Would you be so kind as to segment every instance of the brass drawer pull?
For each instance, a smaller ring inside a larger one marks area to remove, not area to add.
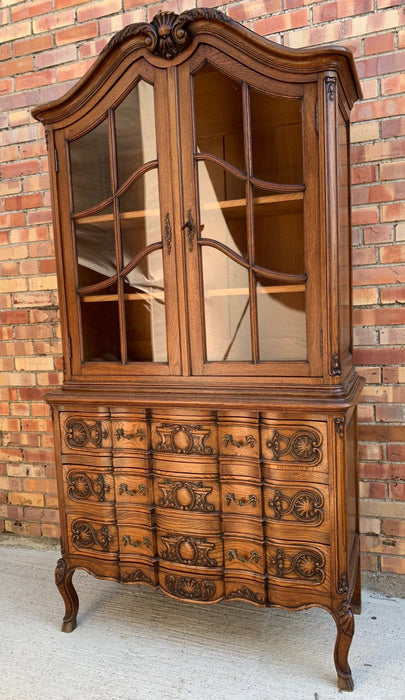
[[[145,435],[144,431],[142,429],[138,429],[136,433],[134,435],[132,434],[126,434],[123,428],[117,428],[116,431],[115,435],[117,440],[120,440],[121,438],[126,440],[130,440],[139,438],[140,440],[144,440]]]
[[[226,434],[223,438],[223,443],[226,448],[230,444],[238,448],[244,447],[249,445],[253,449],[257,441],[253,435],[248,435],[244,438],[244,442],[235,441],[231,434]]]
[[[143,545],[144,546],[148,548],[151,548],[151,543],[149,539],[145,536],[142,541],[138,542],[134,540],[135,541],[131,541],[131,539],[129,535],[124,535],[122,538],[122,542],[125,546],[129,545],[135,548],[136,548]]]
[[[259,504],[259,499],[255,496],[251,494],[247,499],[235,499],[234,493],[228,493],[225,497],[226,502],[228,507],[232,501],[236,505],[241,507],[252,504],[253,507],[255,507]]]
[[[239,556],[236,549],[233,548],[228,550],[227,555],[230,562],[235,559],[243,563],[253,562],[257,564],[260,562],[261,558],[256,549],[250,552],[250,556],[248,557],[243,556]]]
[[[119,494],[121,495],[125,493],[127,495],[136,497],[138,494],[146,495],[147,491],[146,487],[144,484],[140,484],[137,491],[132,490],[128,489],[128,485],[125,483],[121,483],[119,487]]]

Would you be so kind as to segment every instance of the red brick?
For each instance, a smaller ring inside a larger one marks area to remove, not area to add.
[[[313,8],[313,19],[314,23],[318,23],[329,22],[341,18],[373,11],[373,0],[345,0],[345,2],[341,2],[340,0],[336,0],[333,2],[327,2]]]
[[[401,179],[404,177],[405,169],[405,161],[396,161],[398,162],[385,163],[381,163],[380,168],[380,178],[383,180],[390,180]]]
[[[355,348],[353,355],[355,364],[364,364],[368,365],[383,364],[390,364],[392,365],[405,363],[405,349],[380,347],[378,348]]]
[[[399,118],[395,118],[382,121],[381,126],[381,134],[382,138],[386,139],[398,136],[402,136],[405,135],[405,117],[401,117]]]
[[[376,225],[372,227],[366,227],[364,230],[364,244],[388,243],[393,241],[393,226],[388,224],[382,225]]]
[[[393,222],[404,220],[405,218],[405,202],[400,203],[396,203],[387,205],[381,207],[381,222],[395,221]]]
[[[405,406],[401,405],[393,404],[388,404],[384,405],[380,405],[376,406],[376,420],[384,422],[403,422],[405,419]],[[404,351],[401,352],[404,354]]]
[[[381,289],[381,304],[405,304],[405,286],[394,285],[394,286]]]
[[[399,266],[390,265],[392,266],[368,268],[358,268],[353,271],[353,284],[356,286],[375,284],[393,284],[399,281],[403,278],[404,270]]]
[[[306,27],[309,23],[309,11],[306,9],[302,9],[294,12],[278,14],[256,21],[253,26],[254,31],[259,34],[262,35],[274,34],[278,32],[282,32],[299,27]]]
[[[375,182],[377,178],[377,169],[376,165],[365,165],[363,166],[353,167],[351,171],[351,177],[353,185]]]
[[[386,497],[386,486],[385,482],[360,482],[360,497],[364,498],[368,498],[383,499]]]
[[[364,39],[364,51],[365,55],[374,54],[384,53],[389,52],[394,50],[395,46],[395,34],[396,33],[392,32],[387,34],[379,34],[372,37],[368,37]]]
[[[379,218],[379,212],[377,207],[363,207],[352,210],[352,224],[356,226],[357,225],[373,224],[378,222]]]
[[[405,537],[405,521],[394,520],[388,519],[383,519],[381,525],[381,530],[382,534],[389,536],[398,537]]]
[[[405,309],[397,308],[377,308],[373,309],[355,309],[353,312],[353,321],[355,325],[372,326],[398,325],[404,323]]]
[[[281,0],[252,0],[245,2],[240,2],[231,6],[228,10],[228,15],[237,21],[242,22],[248,19],[253,19],[267,14],[281,12]],[[137,2],[138,5],[143,3]]]
[[[401,557],[389,556],[381,556],[381,572],[386,573],[405,574],[405,558]]]
[[[92,3],[89,7],[83,8],[79,8],[77,11],[77,22],[86,22],[90,20],[116,13],[121,12],[121,0],[105,0],[101,3]]]
[[[48,51],[42,53],[37,56],[37,68],[46,68],[51,66],[55,66],[67,62],[72,61],[76,59],[76,46],[66,46]]]
[[[34,66],[34,61],[32,56],[28,56],[26,57],[0,63],[0,78],[4,78],[8,76],[13,77],[21,73],[21,74],[29,72],[33,70]],[[32,88],[32,85],[27,86]]]
[[[5,203],[5,207],[6,211],[14,211],[40,207],[42,204],[42,194],[38,193],[33,194],[19,195],[6,198]]]
[[[401,73],[397,75],[393,75],[386,77],[382,77],[381,82],[381,94],[384,96],[399,93],[405,92],[405,73]]]
[[[41,52],[52,48],[53,44],[53,36],[49,33],[39,37],[34,37],[14,42],[13,46],[14,56],[16,57],[24,55],[30,55],[34,53]]]

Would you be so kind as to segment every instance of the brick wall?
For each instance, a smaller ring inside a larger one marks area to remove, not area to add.
[[[144,2],[140,0],[3,0],[0,12],[0,296],[0,407],[1,423],[0,470],[0,530],[28,536],[57,537],[58,533],[51,425],[43,394],[61,382],[61,347],[48,185],[48,167],[42,127],[29,116],[32,106],[60,97],[86,71],[111,35],[128,23],[150,19],[161,8],[178,12],[196,5],[213,7],[215,2]],[[370,572],[405,574],[405,367],[405,308],[405,74],[405,39],[403,0],[250,0],[219,5],[226,13],[263,35],[292,48],[329,43],[343,44],[353,50],[365,97],[354,107],[352,134],[355,360],[367,383],[360,409],[360,453],[363,569]]]

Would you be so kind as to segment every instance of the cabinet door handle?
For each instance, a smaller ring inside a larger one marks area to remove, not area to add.
[[[246,563],[253,562],[257,564],[261,559],[260,555],[258,554],[257,550],[254,550],[249,553],[249,557],[239,555],[236,549],[233,548],[228,550],[227,554],[229,561],[236,559],[242,563]]]
[[[188,229],[188,231],[189,251],[192,252],[194,246],[195,228],[194,221],[192,216],[191,209],[189,209],[188,212],[187,217],[187,221],[183,224],[182,229],[183,230]]]
[[[236,499],[234,493],[229,493],[225,495],[225,500],[228,506],[229,506],[232,501],[236,505],[242,507],[246,505],[252,504],[253,507],[256,507],[258,505],[259,499],[255,496],[253,494],[249,495],[248,499]]]

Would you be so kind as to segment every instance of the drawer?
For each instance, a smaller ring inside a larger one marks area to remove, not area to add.
[[[85,515],[81,516],[77,514],[67,514],[68,547],[69,553],[75,554],[80,553],[89,555],[115,553],[118,551],[118,534],[116,525],[112,522],[106,522],[106,518],[98,520],[94,518],[90,518]]]
[[[114,450],[133,451],[148,450],[147,427],[146,421],[125,419],[112,419],[112,442]]]
[[[188,422],[168,420],[162,421],[152,421],[152,448],[155,452],[165,454],[210,456],[217,454],[217,430],[215,422]]]
[[[100,413],[85,414],[60,412],[60,425],[61,447],[62,453],[72,453],[76,452],[89,453],[110,451],[112,446],[111,425],[109,418],[106,414]]]
[[[132,474],[116,472],[114,473],[117,506],[121,504],[131,504],[135,506],[146,507],[150,507],[152,503],[153,489],[152,478],[146,474]]]
[[[253,424],[225,423],[221,422],[218,427],[218,433],[219,449],[220,455],[238,457],[252,458],[256,459],[259,455],[259,439],[257,423]]]
[[[119,545],[120,554],[124,554],[130,556],[142,556],[150,558],[154,556],[156,552],[155,533],[153,529],[148,527],[130,524],[119,521],[118,525]]]
[[[252,603],[259,606],[266,606],[266,577],[255,574],[245,575],[247,574],[237,576],[231,572],[227,571],[225,575],[225,592],[227,600],[240,600]]]
[[[221,477],[227,478],[253,480],[260,482],[261,478],[261,466],[259,460],[250,460],[242,458],[238,459],[231,457],[225,457],[223,456],[219,458],[220,471]]]
[[[222,538],[218,535],[209,534],[202,537],[193,536],[188,534],[170,532],[158,529],[157,534],[157,545],[158,555],[162,561],[189,566],[208,567],[206,568],[219,567],[223,565],[223,547]]]
[[[159,565],[159,584],[163,591],[173,597],[186,601],[204,603],[211,603],[219,601],[224,597],[224,583],[222,575],[205,574],[201,575],[191,574],[187,572],[178,572]]]
[[[252,515],[262,518],[262,495],[261,486],[250,482],[223,481],[221,484],[221,502],[224,515],[228,513],[242,515]]]
[[[156,507],[177,511],[201,513],[214,513],[219,511],[219,482],[204,478],[193,480],[187,480],[171,478],[163,478],[156,476],[154,478],[154,500]]]
[[[63,465],[63,485],[65,502],[68,507],[76,504],[97,503],[114,503],[115,499],[114,482],[113,476],[111,470],[89,466],[75,465]]]
[[[323,590],[329,590],[330,582],[330,548],[319,543],[306,545],[302,543],[294,542],[266,540],[266,553],[267,571],[269,580],[286,586],[299,587],[304,586],[310,588],[316,587]]]
[[[258,540],[264,540],[264,524],[262,518],[241,515],[227,514],[222,518],[222,525],[224,536],[231,536],[252,538]]]
[[[262,574],[265,572],[266,565],[265,560],[265,554],[263,542],[256,540],[243,537],[239,538],[235,537],[224,537],[224,557],[226,570],[236,570],[256,572]]]
[[[261,433],[262,455],[265,460],[276,463],[280,466],[290,464],[304,469],[310,467],[317,467],[327,461],[327,424],[319,421],[295,422],[262,418]]]
[[[157,508],[154,514],[157,530],[161,532],[170,533],[186,533],[191,536],[197,536],[220,535],[221,531],[221,519],[219,514],[189,513],[179,513],[172,511],[164,511]]]

